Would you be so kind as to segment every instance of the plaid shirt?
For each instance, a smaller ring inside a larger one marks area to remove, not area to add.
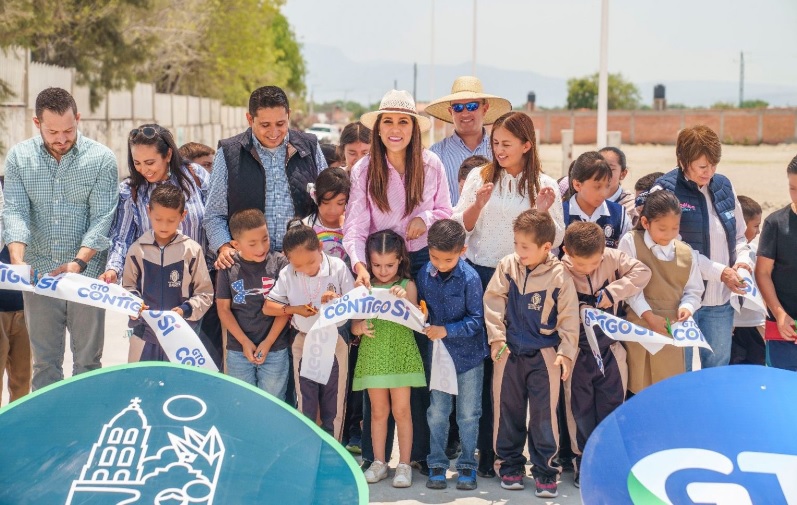
[[[282,143],[274,150],[267,149],[253,136],[253,143],[265,170],[266,190],[265,215],[273,250],[282,251],[282,240],[289,221],[296,216],[290,190],[290,186],[285,169],[289,134],[286,135]],[[223,245],[231,240],[228,223],[227,191],[228,187],[228,172],[222,148],[219,148],[214,159],[206,205],[204,223],[209,246],[214,253]],[[315,153],[315,163],[320,171],[328,167],[318,144]]]
[[[73,259],[81,247],[87,247],[99,252],[107,250],[110,244],[108,235],[118,201],[116,158],[110,149],[78,133],[75,146],[58,161],[46,150],[40,135],[11,147],[6,160],[5,192],[6,204],[3,214],[3,238],[6,243],[20,242],[26,244],[25,261],[40,272],[46,273]],[[89,263],[85,276],[97,277],[105,266],[105,254],[97,254]]]

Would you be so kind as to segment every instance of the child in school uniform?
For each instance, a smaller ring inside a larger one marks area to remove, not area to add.
[[[621,343],[610,338],[597,328],[595,332],[603,366],[602,372],[590,347],[582,324],[579,339],[579,351],[570,377],[565,382],[565,400],[571,444],[575,459],[575,486],[580,486],[580,461],[587,441],[598,424],[624,402],[627,379],[626,353]],[[580,304],[591,306],[620,317],[624,314],[620,305],[627,298],[641,292],[651,278],[650,269],[640,262],[617,250],[606,247],[603,230],[595,223],[575,222],[566,229],[564,241],[564,255],[562,262],[573,280]]]
[[[449,435],[449,416],[456,401],[456,419],[462,451],[455,464],[458,472],[457,489],[472,490],[477,488],[476,472],[477,466],[476,451],[482,403],[482,386],[485,359],[489,353],[483,328],[483,291],[479,274],[461,257],[465,250],[466,233],[462,224],[450,219],[444,219],[433,224],[428,231],[430,262],[418,273],[417,282],[419,299],[425,301],[429,312],[428,327],[424,330],[430,342],[441,339],[452,359],[455,367],[458,392],[456,396],[437,390],[431,390],[431,402],[427,415],[430,431],[430,453],[427,459],[430,472],[426,487],[432,489],[443,489],[447,487],[446,472],[450,464],[446,452]]]
[[[284,401],[290,372],[288,316],[268,317],[261,312],[266,298],[279,276],[280,272],[289,262],[284,256],[270,249],[270,239],[264,214],[260,209],[249,209],[234,213],[229,219],[229,227],[232,238],[231,244],[237,252],[231,267],[218,271],[216,301],[220,320],[228,332],[226,361],[227,374],[259,388]]]
[[[344,168],[337,167],[324,169],[318,176],[315,183],[308,184],[308,189],[316,205],[316,210],[303,220],[304,224],[312,227],[320,240],[326,254],[343,260],[349,268],[350,260],[343,247],[343,224],[346,206],[349,200],[351,185],[348,171]],[[359,337],[350,338],[348,366],[347,402],[342,437],[342,441],[348,451],[354,454],[362,453],[361,445],[363,413],[363,396],[361,391],[352,391],[351,382],[359,351]],[[349,323],[340,331],[348,331]]]
[[[213,303],[213,288],[202,248],[199,244],[178,231],[180,224],[186,216],[185,197],[181,188],[171,184],[162,184],[152,192],[147,210],[152,229],[146,232],[128,249],[121,286],[142,299],[149,310],[172,310],[188,322],[198,322]],[[145,342],[141,355],[140,361],[169,361],[153,330],[140,317],[130,322],[132,327],[143,325],[142,338]]]
[[[572,163],[569,172],[570,188],[570,198],[563,203],[565,225],[578,221],[594,222],[600,226],[604,233],[606,246],[610,248],[617,248],[620,239],[631,227],[631,220],[623,206],[609,200],[612,175],[612,170],[601,154],[595,151],[590,151],[582,154]]]
[[[764,365],[766,352],[764,337],[765,316],[763,312],[746,306],[746,303],[743,299],[739,312],[734,312],[734,328],[732,336],[732,343],[730,364],[751,364]],[[758,235],[762,219],[762,207],[754,200],[748,196],[738,195],[738,199],[742,209],[746,227],[745,237],[750,247],[750,260],[755,265],[757,249],[757,243],[753,242]]]
[[[496,365],[493,394],[499,399],[499,415],[497,421],[496,452],[500,467],[501,487],[518,491],[524,488],[523,479],[527,460],[523,453],[528,440],[537,497],[558,497],[557,480],[562,468],[552,463],[558,449],[557,414],[555,406],[559,395],[560,381],[569,377],[577,351],[579,327],[578,300],[572,280],[559,260],[550,252],[556,233],[556,227],[549,213],[531,209],[520,214],[513,223],[515,252],[501,259],[485,293],[485,320],[493,361],[506,361],[503,367]],[[527,424],[527,413],[530,409],[530,417]]]
[[[621,238],[619,250],[647,265],[653,275],[641,294],[630,297],[627,301],[629,308],[625,318],[631,322],[647,328],[664,336],[668,335],[667,322],[685,321],[700,308],[704,287],[698,264],[698,253],[687,244],[676,239],[679,235],[681,211],[680,203],[675,194],[668,191],[657,191],[647,196],[637,229]],[[666,345],[653,356],[636,342],[625,342],[629,371],[628,390],[635,394],[654,383],[685,371],[683,348]]]
[[[603,157],[611,169],[612,173],[609,191],[610,195],[607,200],[621,205],[626,211],[633,227],[639,218],[635,203],[635,195],[627,191],[621,186],[628,173],[627,161],[625,153],[617,147],[607,146],[598,151]]]
[[[796,155],[787,166],[788,186],[791,204],[771,214],[765,219],[759,242],[758,255],[755,271],[756,282],[769,311],[766,322],[766,353],[767,365],[797,372],[797,335],[795,319],[797,315],[797,235],[797,158]]]
[[[353,277],[343,261],[324,252],[323,247],[314,230],[297,218],[290,221],[283,239],[283,252],[290,263],[280,272],[279,277],[267,297],[263,312],[267,316],[292,316],[291,322],[298,331],[292,346],[294,380],[299,386],[297,393],[298,409],[314,422],[320,416],[321,428],[340,441],[343,421],[348,371],[348,344],[339,331],[334,354],[332,368],[327,384],[321,384],[300,375],[304,344],[307,334],[317,320],[319,307],[353,289]]]

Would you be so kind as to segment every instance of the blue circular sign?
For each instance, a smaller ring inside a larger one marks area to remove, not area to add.
[[[586,446],[582,463],[581,489],[583,504],[653,504],[657,505],[703,503],[726,505],[783,504],[797,503],[797,437],[794,433],[797,420],[797,373],[765,367],[738,365],[685,373],[653,385],[632,398],[603,421],[593,433]]]

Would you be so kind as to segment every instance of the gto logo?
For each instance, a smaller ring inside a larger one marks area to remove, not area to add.
[[[660,504],[673,505],[666,490],[667,479],[673,474],[683,470],[708,470],[729,476],[734,470],[734,462],[725,455],[711,450],[692,448],[679,448],[657,452],[643,458],[632,467],[627,480],[629,494],[634,504]],[[741,472],[774,475],[788,504],[797,503],[797,481],[794,477],[797,473],[797,455],[747,451],[737,453],[736,464]],[[752,505],[753,501],[747,489],[742,484],[726,482],[698,482],[690,482],[686,487],[686,493],[694,503],[710,503],[718,505]]]
[[[176,355],[181,364],[193,366],[198,366],[204,365],[206,361],[201,351],[198,348],[190,349],[186,347],[182,347],[177,350]]]

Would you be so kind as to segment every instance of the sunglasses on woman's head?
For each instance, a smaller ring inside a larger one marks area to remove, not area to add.
[[[145,127],[141,128],[137,128],[130,131],[130,139],[134,138],[140,134],[144,136],[145,138],[150,139],[155,137],[159,133],[157,129],[153,127]]]
[[[456,113],[462,113],[466,108],[469,112],[473,112],[478,110],[481,104],[477,101],[471,101],[473,102],[451,104],[452,110]]]

